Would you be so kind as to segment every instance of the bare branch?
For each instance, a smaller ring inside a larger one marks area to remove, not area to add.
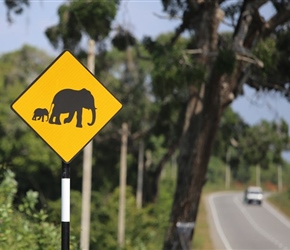
[[[199,48],[200,49],[192,49],[186,50],[184,51],[188,54],[199,54],[203,53],[203,50]]]
[[[254,64],[261,68],[265,67],[264,66],[264,63],[260,60],[255,57],[251,57],[242,55],[238,55],[237,53],[236,58],[237,60],[244,61],[249,63]]]
[[[283,24],[289,20],[290,16],[290,2],[287,6],[287,7],[276,13],[269,21],[265,23],[263,28],[264,32],[263,33],[263,37],[266,37],[274,31],[276,27]]]
[[[234,45],[235,50],[242,49],[243,49],[245,40],[248,34],[249,28],[254,16],[258,11],[259,7],[266,3],[268,1],[266,0],[253,0],[251,1],[245,1],[243,6],[242,9],[240,17],[234,33],[234,42],[233,47]]]
[[[153,12],[153,15],[161,19],[174,20],[174,19],[178,20],[182,20],[182,17],[178,16],[173,16],[165,15],[161,15],[157,13]]]
[[[242,61],[244,61],[248,63],[254,64],[261,68],[265,67],[264,66],[264,63],[255,56],[253,54],[249,53],[240,53],[240,51],[236,51],[236,59]],[[203,54],[204,56],[211,57],[215,57],[219,54],[218,53],[217,51],[208,53],[206,53],[201,49],[192,49],[190,50],[185,50],[185,53],[188,54],[193,54],[191,55],[198,54]]]

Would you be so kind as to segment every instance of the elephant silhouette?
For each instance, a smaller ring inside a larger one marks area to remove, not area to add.
[[[96,119],[96,110],[94,102],[94,98],[90,91],[84,88],[80,90],[64,89],[55,94],[51,106],[54,105],[49,120],[49,124],[56,124],[60,125],[61,123],[60,119],[60,115],[68,113],[68,117],[64,119],[64,123],[68,123],[71,122],[75,114],[77,119],[76,127],[82,128],[82,109],[85,108],[91,110],[92,114],[92,119],[90,123],[88,123],[89,126],[93,125]]]
[[[47,116],[46,122],[47,121],[49,117],[49,113],[47,109],[43,108],[37,108],[36,110],[35,108],[34,114],[32,118],[32,120],[40,120],[40,118],[43,123],[44,121],[44,117]]]

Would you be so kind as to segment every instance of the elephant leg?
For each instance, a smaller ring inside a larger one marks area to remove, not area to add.
[[[32,120],[36,120],[36,116],[34,115],[32,119]]]
[[[51,117],[50,115],[49,123],[53,124],[57,124],[60,125],[61,124],[60,119],[60,114],[56,113],[58,114],[56,114],[53,109],[52,113]],[[55,122],[54,120],[55,117]]]
[[[77,110],[77,122],[76,127],[82,128],[82,108],[81,108]]]
[[[44,122],[44,115],[41,116],[42,120],[41,118],[42,122]]]
[[[54,123],[53,120],[54,116],[53,118],[53,114],[52,114],[49,119],[49,123],[53,124]]]
[[[60,114],[58,115],[56,115],[55,124],[59,124],[60,125],[61,124],[60,119]]]
[[[75,111],[71,111],[70,113],[69,111],[69,116],[68,117],[64,119],[64,123],[68,123],[72,121],[70,120],[72,120],[75,113]]]

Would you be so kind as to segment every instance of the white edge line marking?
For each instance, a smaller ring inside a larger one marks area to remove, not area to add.
[[[210,209],[211,210],[214,223],[219,236],[221,239],[224,245],[226,250],[232,250],[232,248],[229,243],[226,237],[218,219],[217,211],[216,211],[214,203],[213,204],[213,199],[217,196],[219,195],[215,194],[212,194],[214,195],[210,195],[209,199]]]
[[[273,215],[282,223],[287,227],[290,229],[290,225],[289,221],[286,217],[286,216],[280,214],[275,207],[274,207],[266,201],[263,205],[264,209],[265,208]]]

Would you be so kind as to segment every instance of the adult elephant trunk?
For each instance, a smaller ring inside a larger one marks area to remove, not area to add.
[[[96,109],[95,108],[91,108],[92,114],[92,119],[91,123],[88,123],[89,126],[93,125],[95,121],[96,117]]]

